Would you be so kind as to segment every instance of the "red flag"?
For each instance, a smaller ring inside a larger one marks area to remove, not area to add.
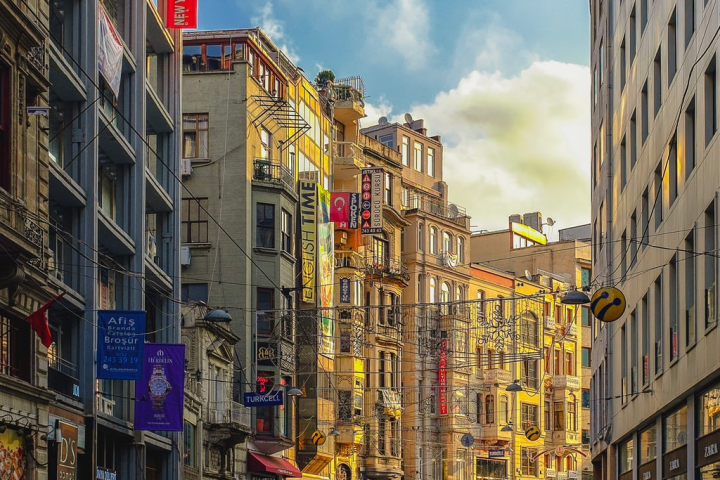
[[[347,192],[332,192],[331,195],[330,222],[337,222],[340,228],[347,228],[348,224],[350,211],[349,206],[349,198],[350,194]]]
[[[197,28],[197,0],[170,0],[167,4],[167,28],[192,29]]]
[[[50,300],[27,318],[31,326],[41,340],[44,347],[49,347],[52,343],[52,336],[49,327],[46,315],[46,310],[65,295],[63,293]]]

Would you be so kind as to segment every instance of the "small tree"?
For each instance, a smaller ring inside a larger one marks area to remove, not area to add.
[[[315,79],[315,83],[318,87],[323,88],[327,87],[328,83],[332,83],[335,79],[335,73],[331,70],[321,70],[317,75]]]

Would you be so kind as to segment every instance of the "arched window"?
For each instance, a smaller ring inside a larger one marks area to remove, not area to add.
[[[423,224],[419,222],[418,229],[418,251],[423,252],[424,250],[424,231]]]
[[[441,288],[441,296],[440,301],[445,304],[449,303],[450,299],[450,288],[447,282],[443,282]]]
[[[429,250],[431,254],[437,254],[437,231],[436,227],[432,226],[429,229]]]
[[[452,239],[451,235],[447,232],[443,232],[443,239],[442,252],[445,253],[452,253]]]
[[[495,424],[494,414],[495,410],[494,399],[494,395],[487,395],[485,398],[485,404],[486,424]]]
[[[433,304],[436,303],[436,282],[435,278],[431,277],[429,281],[429,303]]]
[[[505,426],[508,422],[508,396],[502,395],[499,400],[499,423]]]
[[[537,346],[539,341],[538,326],[538,322],[536,318],[531,314],[526,314],[521,319],[520,330],[521,340],[525,343]]]
[[[482,394],[478,392],[476,402],[477,423],[482,424],[483,424],[485,419],[484,416],[484,412],[483,405],[484,399]]]
[[[455,300],[458,301],[462,301],[463,299],[463,291],[461,286],[457,286],[456,289],[456,296]]]
[[[458,260],[458,264],[463,264],[465,263],[464,238],[458,235],[457,240],[457,250],[456,252]]]
[[[417,298],[418,302],[422,303],[424,298],[424,293],[422,275],[418,273],[417,288]]]

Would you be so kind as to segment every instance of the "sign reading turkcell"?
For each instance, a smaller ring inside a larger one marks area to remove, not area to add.
[[[283,392],[279,390],[277,391],[272,391],[267,393],[251,392],[244,393],[244,405],[248,407],[257,407],[264,406],[283,405]]]
[[[119,379],[136,380],[141,378],[142,372],[141,360],[143,356],[146,311],[98,311],[98,349],[96,362],[97,366],[97,377],[103,379]]]

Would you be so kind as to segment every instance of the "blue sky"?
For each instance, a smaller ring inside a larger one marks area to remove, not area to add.
[[[587,0],[457,0],[450,2],[435,0],[199,0],[199,29],[246,28],[260,26],[281,49],[303,69],[311,80],[321,67],[332,69],[338,78],[359,75],[365,81],[368,109],[363,125],[373,125],[381,114],[399,121],[405,112],[424,119],[430,135],[442,134],[445,147],[445,179],[450,187],[450,199],[466,207],[477,229],[506,228],[508,214],[539,211],[556,219],[558,229],[589,222],[589,172],[590,138],[589,9]]]

